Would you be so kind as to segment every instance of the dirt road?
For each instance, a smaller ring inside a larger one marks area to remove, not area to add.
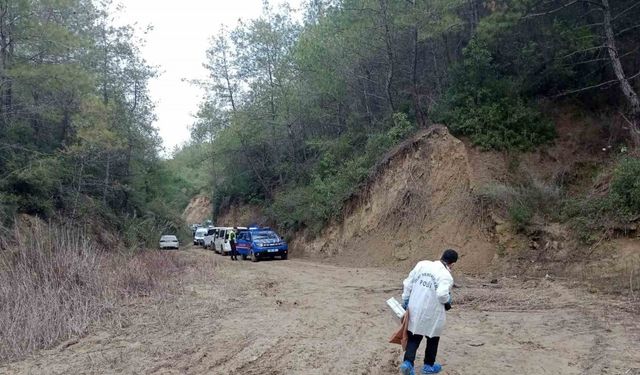
[[[203,250],[187,250],[183,256],[206,260],[218,258],[213,275],[196,277],[184,286],[184,292],[159,303],[147,304],[144,300],[132,305],[127,326],[109,328],[19,362],[0,367],[0,373],[53,374],[324,374],[396,374],[401,357],[401,347],[386,343],[396,325],[383,302],[390,296],[399,296],[403,275],[383,269],[352,269],[299,260],[251,262],[236,262]],[[448,326],[442,339],[438,358],[444,365],[444,374],[640,374],[640,320],[626,302],[615,302],[570,288],[556,281],[503,279],[494,284],[459,277],[460,288],[455,289],[454,308],[448,315]]]

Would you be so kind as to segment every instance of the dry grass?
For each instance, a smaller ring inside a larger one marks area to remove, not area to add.
[[[127,254],[101,251],[79,229],[69,226],[38,224],[29,227],[26,234],[15,231],[9,246],[0,252],[0,362],[18,359],[38,349],[51,347],[64,340],[85,334],[92,326],[108,320],[118,319],[120,307],[126,299],[141,296],[151,296],[168,292],[187,268],[196,266],[195,262],[191,262],[170,252],[149,251]]]

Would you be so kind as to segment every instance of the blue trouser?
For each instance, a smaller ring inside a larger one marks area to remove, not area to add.
[[[404,360],[409,361],[413,365],[415,361],[416,353],[422,340],[423,336],[415,334],[408,332],[409,337],[404,357]],[[436,358],[439,341],[439,337],[431,337],[433,338],[426,337],[427,341],[425,352],[424,363],[428,365],[433,366]]]

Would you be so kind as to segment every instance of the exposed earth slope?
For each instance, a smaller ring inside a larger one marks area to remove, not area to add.
[[[452,136],[445,127],[435,126],[418,134],[395,149],[377,166],[360,192],[348,201],[343,220],[329,225],[319,237],[308,241],[300,240],[294,242],[295,249],[307,254],[338,255],[340,264],[375,266],[385,266],[394,265],[405,268],[424,258],[435,258],[447,247],[465,249],[461,266],[463,270],[474,272],[489,265],[495,253],[495,245],[491,236],[482,223],[482,218],[473,201],[471,192],[475,185],[474,177],[466,147],[463,142]]]

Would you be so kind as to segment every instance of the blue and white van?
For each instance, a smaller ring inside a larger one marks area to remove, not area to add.
[[[243,260],[249,258],[256,263],[259,259],[280,257],[282,260],[286,260],[288,256],[288,245],[277,233],[269,228],[251,227],[245,230],[241,230],[237,233],[236,244],[236,248]]]

